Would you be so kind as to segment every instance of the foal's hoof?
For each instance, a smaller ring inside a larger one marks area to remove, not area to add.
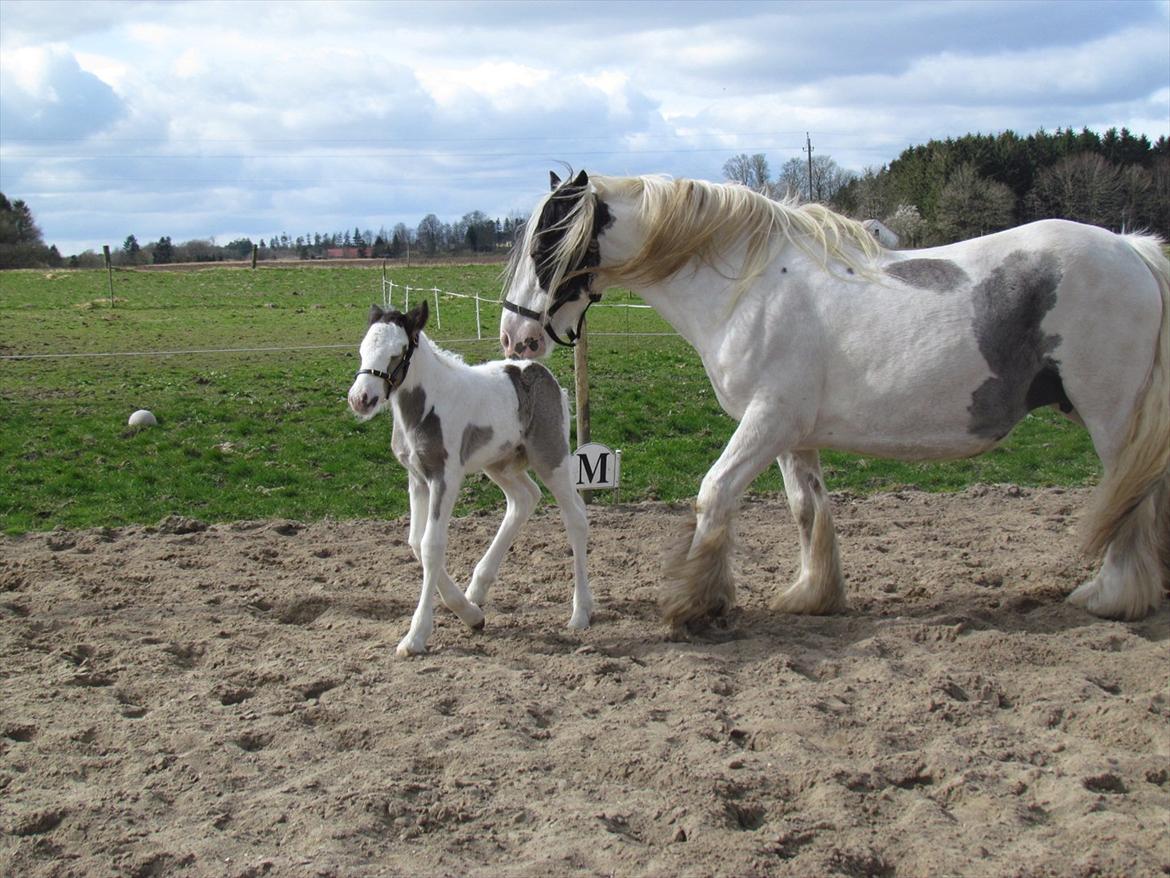
[[[399,658],[408,658],[414,656],[426,654],[427,651],[425,645],[419,647],[404,641],[398,644],[396,648],[396,656]]]
[[[470,626],[471,630],[478,632],[483,630],[485,626],[485,618],[481,618],[478,622]]]

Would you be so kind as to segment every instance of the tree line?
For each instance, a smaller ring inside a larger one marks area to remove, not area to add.
[[[1102,135],[1087,129],[1042,131],[1024,137],[1009,130],[997,135],[972,134],[911,147],[887,165],[858,174],[840,169],[828,155],[814,156],[810,167],[807,159],[791,158],[772,180],[765,155],[738,155],[723,165],[724,176],[775,196],[820,201],[859,219],[879,219],[900,237],[903,246],[928,246],[978,236],[1041,218],[1065,218],[1120,231],[1149,230],[1170,239],[1170,143],[1164,135],[1155,142],[1112,127]]]
[[[356,227],[351,231],[306,234],[294,237],[282,232],[254,240],[245,236],[220,245],[212,239],[196,239],[175,243],[169,235],[142,244],[132,233],[111,254],[112,263],[122,266],[243,260],[251,258],[254,250],[260,260],[293,259],[324,259],[340,256],[362,258],[391,258],[453,256],[490,253],[509,248],[524,218],[491,219],[481,211],[473,211],[454,223],[442,223],[435,214],[427,214],[414,229],[402,223],[375,231]],[[27,204],[19,200],[11,202],[0,192],[0,268],[53,267],[94,268],[104,266],[104,255],[91,250],[63,258],[55,246],[47,246]]]
[[[142,245],[133,234],[127,237],[119,251],[111,256],[116,264],[127,266],[153,264],[249,260],[255,250],[258,260],[352,258],[406,258],[412,255],[429,257],[492,253],[510,247],[523,218],[492,219],[480,211],[473,211],[454,223],[443,223],[435,214],[427,214],[414,229],[398,222],[392,229],[381,227],[377,232],[359,227],[339,232],[309,233],[295,237],[283,232],[256,239],[245,236],[220,245],[211,240],[197,239],[175,244],[168,235]],[[84,267],[101,263],[102,256],[88,252],[69,259],[71,266]]]

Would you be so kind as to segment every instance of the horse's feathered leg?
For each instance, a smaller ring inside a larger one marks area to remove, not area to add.
[[[818,452],[808,451],[780,455],[777,460],[782,471],[789,505],[797,525],[801,547],[801,572],[795,583],[772,601],[772,608],[782,612],[810,614],[827,614],[842,611],[846,605],[845,586],[840,564],[829,501],[822,477]]]
[[[466,595],[468,600],[482,607],[490,587],[495,582],[502,562],[520,530],[539,503],[541,495],[540,489],[524,470],[505,467],[489,467],[484,471],[504,492],[506,499],[506,511],[496,535],[484,555],[475,567]]]
[[[741,496],[751,482],[792,439],[777,432],[776,425],[784,423],[775,412],[749,408],[717,461],[704,477],[696,503],[694,529],[666,560],[658,604],[665,620],[676,632],[688,625],[725,614],[735,604],[735,586],[731,561],[734,542],[734,519]]]

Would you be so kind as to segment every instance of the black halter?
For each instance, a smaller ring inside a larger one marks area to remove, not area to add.
[[[545,315],[515,304],[505,298],[501,304],[505,309],[542,324],[544,329],[555,344],[567,347],[575,347],[576,343],[579,338],[586,314],[590,306],[601,299],[601,295],[590,291],[587,295],[589,300],[581,314],[575,328],[571,328],[566,331],[569,341],[564,341],[558,336],[553,328],[551,317],[558,309],[569,301],[567,297],[554,302]]]
[[[383,379],[386,385],[386,394],[387,398],[400,386],[405,377],[410,360],[417,346],[417,342],[413,338],[408,338],[408,346],[407,351],[393,371],[389,373],[373,369],[359,369],[355,377],[366,374]]]

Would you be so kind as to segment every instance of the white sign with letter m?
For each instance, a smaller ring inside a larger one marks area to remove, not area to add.
[[[577,469],[575,474],[577,489],[582,490],[605,488],[617,488],[620,481],[620,462],[621,454],[600,443],[588,443],[578,448],[574,455]]]

